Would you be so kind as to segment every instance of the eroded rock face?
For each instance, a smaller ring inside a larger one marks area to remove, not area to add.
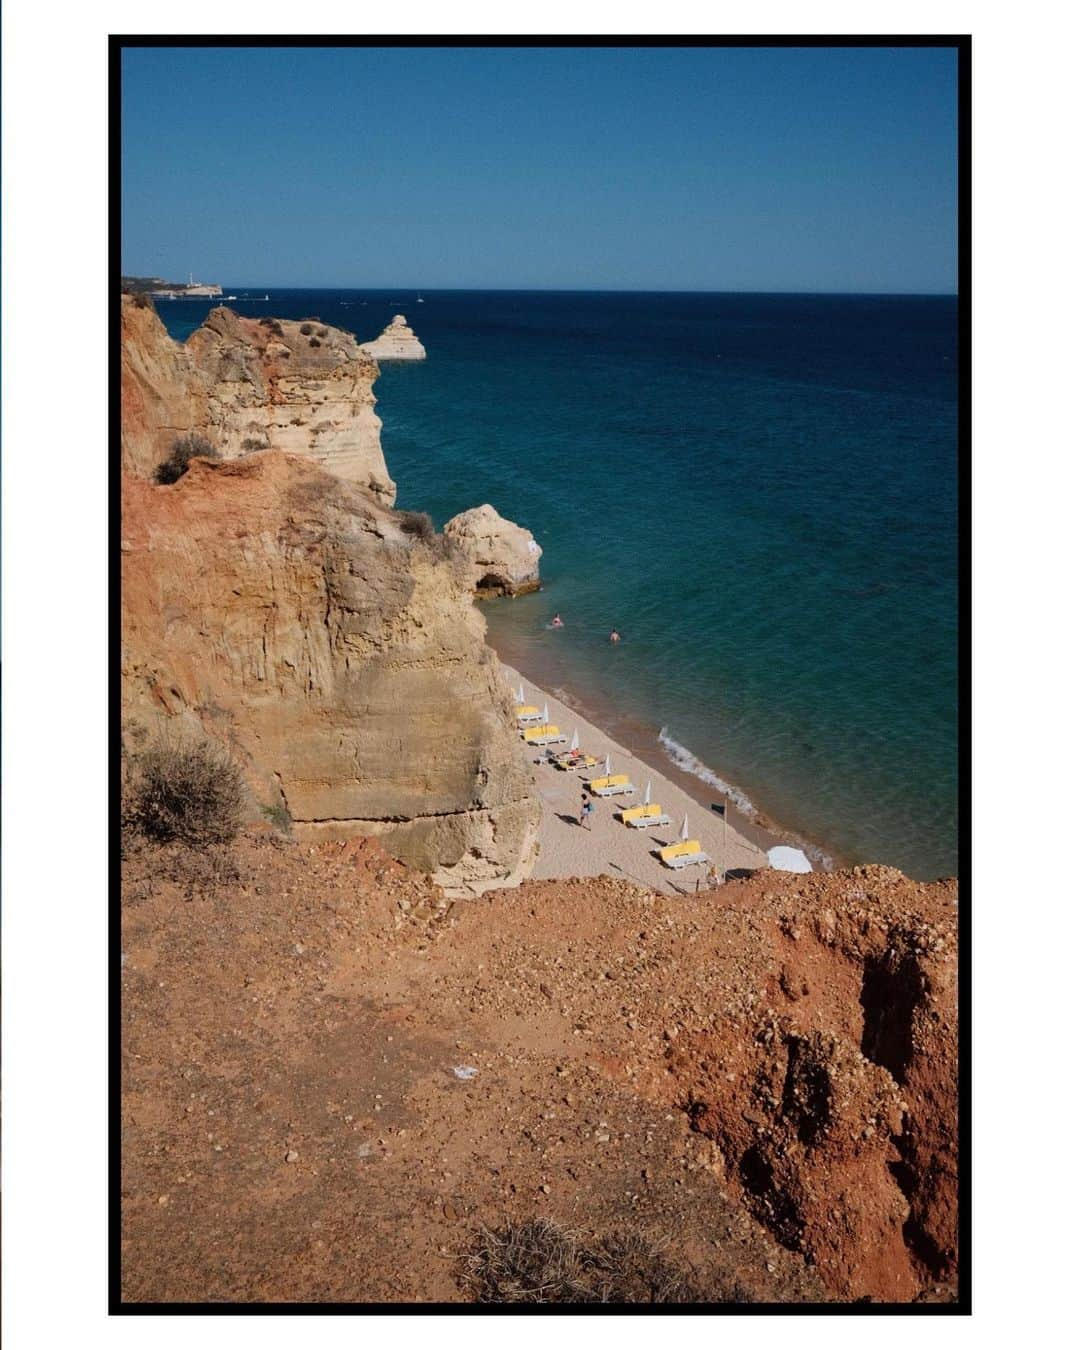
[[[421,360],[426,358],[426,352],[403,315],[396,315],[378,338],[363,345],[363,349],[369,356],[381,360]]]
[[[807,1256],[831,1287],[844,1296],[909,1301],[930,1283],[955,1279],[957,1255],[957,1028],[955,888],[919,886],[888,867],[869,867],[795,884],[786,878],[783,893],[767,893],[756,911],[764,940],[755,962],[761,997],[725,1010],[712,1029],[681,1038],[669,1049],[668,1068],[693,1127],[720,1145],[732,1179],[751,1211],[786,1246]]]
[[[396,493],[382,454],[373,387],[379,368],[349,334],[315,321],[243,319],[227,308],[216,308],[183,345],[172,341],[154,310],[141,308],[125,297],[122,310],[122,456],[126,471],[151,478],[178,436],[191,431],[206,437],[225,460],[270,448],[304,456],[359,486],[383,505],[392,506]]]
[[[285,805],[300,837],[331,838],[378,835],[394,855],[457,891],[513,884],[532,869],[539,812],[512,727],[506,691],[460,562],[437,540],[431,544],[401,530],[397,516],[351,485],[298,458],[271,451],[217,464],[197,459],[173,487],[123,476],[123,689],[125,717],[154,729],[176,718],[233,746],[262,805]]]
[[[504,595],[510,597],[540,589],[539,562],[542,551],[530,531],[504,518],[488,503],[456,515],[444,527],[445,534],[456,542],[469,562],[477,595],[482,598]]]

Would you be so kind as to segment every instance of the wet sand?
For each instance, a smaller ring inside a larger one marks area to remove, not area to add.
[[[539,857],[532,877],[542,879],[609,874],[673,894],[688,894],[706,885],[707,864],[673,871],[665,867],[652,851],[677,840],[684,817],[688,817],[690,832],[722,872],[730,875],[767,866],[764,850],[780,840],[749,822],[728,802],[726,819],[676,783],[671,776],[611,738],[560,699],[540,687],[512,667],[503,664],[515,689],[523,684],[527,704],[548,705],[551,721],[570,737],[577,728],[581,750],[600,758],[601,766],[588,772],[562,771],[543,761],[545,750],[522,743],[522,755],[531,768],[543,808]],[[614,798],[590,798],[594,806],[589,829],[578,824],[582,795],[590,778],[602,776],[604,756],[611,755],[612,773],[628,773],[637,790],[633,795]],[[672,822],[668,826],[635,830],[623,824],[619,817],[624,807],[641,804],[648,781],[652,780],[652,802],[659,803]],[[568,746],[551,747],[558,752]]]

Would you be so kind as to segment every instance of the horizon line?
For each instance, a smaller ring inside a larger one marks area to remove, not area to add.
[[[371,292],[411,291],[432,293],[586,294],[752,295],[865,296],[904,296],[938,298],[959,298],[959,290],[849,290],[726,288],[612,287],[575,287],[553,286],[542,287],[514,286],[428,286],[417,284],[391,286],[383,285],[364,286],[337,284],[297,284],[260,281],[256,283],[229,283],[229,287],[266,290],[272,285],[279,290],[316,291],[360,291]],[[124,271],[121,276],[148,275]],[[220,297],[197,297],[211,299]]]

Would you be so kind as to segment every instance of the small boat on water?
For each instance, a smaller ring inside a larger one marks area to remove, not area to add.
[[[416,299],[417,299],[417,303],[425,303],[424,299],[420,296],[418,295]]]

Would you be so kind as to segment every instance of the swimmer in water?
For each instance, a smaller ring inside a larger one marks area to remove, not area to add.
[[[563,625],[563,621],[558,613],[553,618],[551,622],[551,628],[561,628]]]
[[[609,639],[610,643],[617,643],[621,641],[620,633],[613,629],[610,634]]]

